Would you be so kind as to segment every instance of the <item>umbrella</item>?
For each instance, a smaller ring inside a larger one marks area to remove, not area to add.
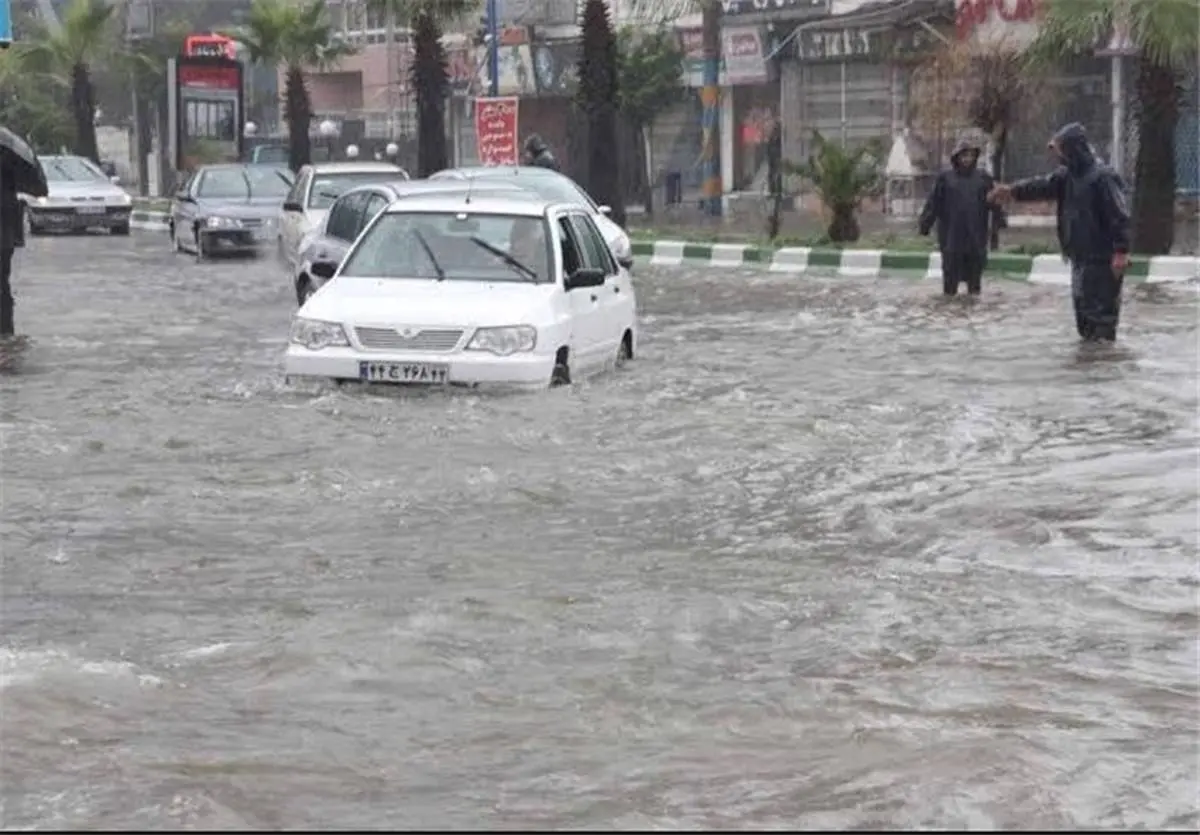
[[[34,151],[25,140],[7,128],[0,126],[0,163],[4,168],[12,171],[16,180],[16,191],[35,197],[47,196],[48,188],[45,173]]]

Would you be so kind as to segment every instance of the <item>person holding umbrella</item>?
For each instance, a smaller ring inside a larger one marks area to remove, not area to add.
[[[14,336],[14,300],[11,287],[12,263],[15,249],[24,245],[23,206],[17,194],[23,193],[36,197],[48,195],[48,189],[45,174],[34,152],[27,142],[6,128],[0,126],[0,339]]]

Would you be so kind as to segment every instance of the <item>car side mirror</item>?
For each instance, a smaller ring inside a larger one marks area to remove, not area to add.
[[[292,201],[287,201],[283,203],[282,209],[286,212],[302,212],[303,208],[298,202]]]
[[[634,264],[634,260],[632,256],[629,256],[618,259],[620,266],[627,270],[631,270]]]
[[[596,287],[604,285],[606,279],[606,275],[604,270],[600,268],[581,268],[567,278],[566,287],[568,291],[581,288],[587,288]]]
[[[175,195],[175,199],[182,202],[188,202],[192,199],[186,190],[178,190]]]
[[[111,183],[116,184],[120,184],[120,177],[117,175],[113,175],[109,177]]]
[[[599,213],[603,215],[607,216],[611,215],[612,210],[610,206],[606,205],[602,205],[598,207]]]
[[[310,266],[310,272],[316,277],[325,280],[329,280],[333,278],[337,270],[337,265],[328,261],[315,261]]]

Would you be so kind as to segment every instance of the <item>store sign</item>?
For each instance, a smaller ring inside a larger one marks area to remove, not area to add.
[[[958,0],[956,7],[956,24],[957,36],[961,40],[972,36],[978,27],[997,21],[1009,24],[1033,22],[1037,15],[1037,0]]]
[[[721,35],[722,62],[719,71],[719,82],[721,86],[741,85],[765,83],[771,79],[771,67],[765,58],[766,37],[760,27],[744,26],[723,28]],[[681,47],[684,54],[684,81],[686,86],[696,88],[703,86],[704,60],[703,32],[700,28],[680,31]]]
[[[799,60],[809,62],[853,60],[857,59],[882,60],[909,55],[920,55],[935,44],[935,36],[919,26],[902,28],[882,29],[849,28],[825,31],[801,30],[793,40],[795,57]]]
[[[481,164],[486,166],[513,165],[518,164],[518,125],[519,97],[482,98],[475,99],[475,122],[477,153]]]
[[[726,17],[748,14],[753,14],[780,11],[794,11],[799,10],[820,13],[826,12],[832,0],[722,0],[722,11]]]

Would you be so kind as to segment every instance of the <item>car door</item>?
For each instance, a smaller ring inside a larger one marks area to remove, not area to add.
[[[299,257],[299,250],[304,231],[304,210],[309,186],[312,180],[312,170],[308,165],[302,168],[284,202],[279,225],[279,253],[281,261],[292,270],[296,267]]]
[[[628,308],[623,295],[631,300],[632,292],[623,289],[621,282],[622,272],[609,246],[590,215],[573,211],[568,217],[576,234],[583,247],[586,266],[603,270],[606,276],[605,284],[595,289],[599,295],[600,319],[598,338],[598,350],[603,360],[614,356],[630,320],[627,314]]]
[[[197,179],[200,175],[194,172],[181,185],[172,199],[170,217],[172,232],[176,235],[176,239],[191,244],[191,236],[190,232],[195,212],[195,206],[191,199]]]
[[[572,344],[570,365],[577,371],[591,370],[603,362],[602,346],[603,332],[603,310],[599,302],[601,287],[575,288],[567,292],[571,321]],[[564,214],[557,217],[555,224],[564,281],[577,270],[588,265],[587,256],[569,215]]]

